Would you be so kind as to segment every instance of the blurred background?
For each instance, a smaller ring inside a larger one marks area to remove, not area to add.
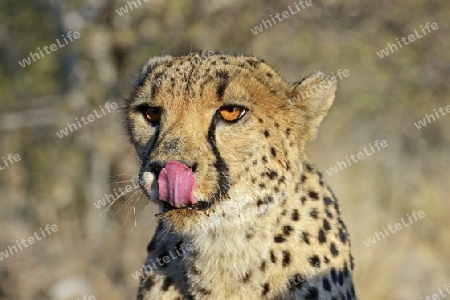
[[[245,53],[263,58],[289,81],[297,81],[318,68],[330,73],[346,69],[351,75],[340,80],[336,102],[320,130],[318,137],[308,148],[309,155],[322,171],[341,202],[341,211],[351,234],[356,267],[354,275],[357,294],[360,299],[419,299],[436,293],[450,283],[449,185],[450,171],[450,116],[443,116],[419,129],[414,124],[440,108],[450,105],[450,37],[450,2],[439,0],[356,1],[312,0],[312,5],[257,34],[252,33],[263,21],[294,6],[294,1],[232,0],[207,1],[119,0],[50,0],[22,1],[1,0],[0,8],[0,136],[0,252],[37,233],[48,224],[57,224],[58,231],[0,261],[0,299],[81,299],[85,295],[101,299],[133,299],[139,283],[131,274],[140,269],[146,255],[146,246],[153,234],[155,208],[135,189],[118,198],[111,206],[98,202],[136,180],[139,164],[126,135],[120,110],[114,110],[60,138],[56,133],[95,110],[99,113],[107,102],[121,105],[138,69],[149,57],[164,54],[177,54],[200,49]],[[356,155],[376,140],[386,140],[389,146],[331,176],[324,172],[352,154]],[[364,242],[385,227],[405,220],[414,211],[424,211],[425,217],[368,247]],[[413,33],[415,29],[422,37],[380,59],[376,52]],[[436,22],[439,28],[424,35],[421,29],[428,22]],[[23,67],[23,60],[41,50],[43,55]],[[48,54],[42,49],[58,42],[63,46]],[[69,41],[68,31],[79,32],[79,38]],[[20,160],[8,159],[9,154],[20,156]]]

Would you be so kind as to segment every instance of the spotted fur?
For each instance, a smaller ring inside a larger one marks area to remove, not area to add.
[[[177,57],[164,56],[150,59],[144,67],[126,106],[127,127],[132,141],[143,164],[139,174],[142,189],[151,201],[160,204],[159,225],[148,248],[147,270],[142,277],[137,299],[356,299],[352,279],[353,261],[350,251],[350,241],[347,229],[340,217],[338,201],[320,173],[309,161],[304,152],[305,144],[315,138],[318,127],[333,103],[337,81],[321,72],[317,72],[296,83],[287,83],[262,60],[253,57],[207,52],[203,51]],[[175,160],[184,163],[193,170],[196,181],[194,195],[200,202],[192,207],[173,209],[158,199],[157,172],[166,162]],[[217,113],[223,105],[237,105],[247,108],[247,113],[235,123],[225,123]],[[162,111],[160,123],[151,124],[143,117],[142,108],[157,107]]]

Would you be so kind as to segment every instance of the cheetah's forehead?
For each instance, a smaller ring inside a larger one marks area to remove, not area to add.
[[[266,87],[274,94],[278,94],[283,98],[283,93],[286,89],[286,85],[276,71],[264,62],[264,60],[249,56],[213,53],[204,51],[169,59],[154,68],[148,73],[138,93],[142,97],[147,97],[152,100],[160,95],[165,95],[171,97],[183,96],[183,98],[199,99],[205,96],[205,90],[213,84],[217,98],[221,99],[227,86],[232,82],[239,82],[243,84],[259,83]]]

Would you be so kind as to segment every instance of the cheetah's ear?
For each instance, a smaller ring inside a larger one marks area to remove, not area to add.
[[[302,136],[306,137],[309,140],[313,140],[316,136],[318,128],[320,124],[328,112],[332,105],[335,97],[335,93],[337,89],[337,82],[335,77],[331,77],[320,71],[318,71],[310,75],[294,85],[290,96],[289,103],[299,108],[303,117]]]

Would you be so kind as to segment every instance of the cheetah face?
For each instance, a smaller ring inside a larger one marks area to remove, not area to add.
[[[214,226],[227,218],[239,219],[244,212],[263,203],[283,198],[287,190],[295,185],[300,172],[302,150],[306,141],[314,137],[316,128],[331,105],[336,87],[335,83],[320,72],[296,84],[288,84],[281,79],[274,70],[258,59],[250,57],[215,54],[207,56],[199,53],[192,53],[186,56],[153,58],[144,67],[133,94],[127,102],[126,116],[129,133],[142,164],[139,176],[141,187],[150,200],[159,204],[161,215],[167,218],[175,229],[188,230],[196,227],[203,228]],[[313,84],[317,91],[309,93],[307,97],[297,97],[301,91],[306,92]],[[246,217],[254,219],[259,211],[254,210],[254,215],[246,213]]]

